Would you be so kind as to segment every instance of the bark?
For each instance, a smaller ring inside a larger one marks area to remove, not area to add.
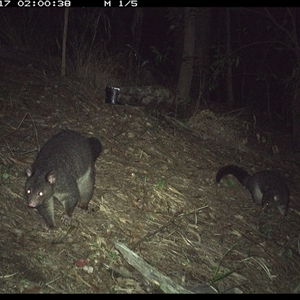
[[[197,83],[198,85],[198,95],[197,106],[202,101],[205,103],[210,100],[209,97],[209,93],[206,93],[207,89],[210,70],[209,71],[210,63],[209,52],[211,44],[210,41],[211,12],[211,8],[201,7],[199,9],[199,13],[196,19],[196,51],[195,49],[196,57],[195,64],[197,72],[196,76],[197,75],[199,79]]]
[[[135,13],[133,22],[131,27],[132,35],[132,45],[131,50],[129,56],[129,73],[130,75],[135,67],[135,60],[138,59],[139,61],[139,52],[141,37],[142,30],[143,16],[143,9],[142,7],[139,7],[135,8]],[[140,67],[140,61],[137,62],[138,68]]]
[[[62,50],[62,57],[61,72],[61,76],[63,77],[65,76],[66,68],[66,47],[67,35],[68,19],[69,9],[70,8],[66,7],[64,13],[64,24],[63,33]]]
[[[194,8],[186,7],[184,10],[184,40],[182,60],[181,66],[177,88],[177,101],[181,102],[182,101],[186,102],[189,97],[191,84],[193,76],[193,70],[195,55],[195,15],[196,9]]]
[[[67,40],[68,24],[69,8],[67,7],[65,8],[64,21],[64,27],[62,45],[61,63],[61,75],[63,78],[66,74],[66,56]]]

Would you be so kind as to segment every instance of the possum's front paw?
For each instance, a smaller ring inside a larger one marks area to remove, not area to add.
[[[86,207],[76,206],[76,213],[78,213],[82,215],[88,213],[88,214],[92,212],[91,211],[90,209]]]
[[[61,218],[62,223],[67,226],[70,226],[71,224],[72,218],[65,214],[63,214]]]

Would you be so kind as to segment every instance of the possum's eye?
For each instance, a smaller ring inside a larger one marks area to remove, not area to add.
[[[41,190],[38,194],[38,196],[42,197],[44,194]]]
[[[27,191],[27,194],[31,194],[31,192],[29,188]]]
[[[270,205],[271,204],[267,201],[263,203],[262,208],[264,210],[268,210]]]

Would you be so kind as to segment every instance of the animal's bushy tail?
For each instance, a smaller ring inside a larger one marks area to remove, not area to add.
[[[219,170],[216,175],[216,182],[219,183],[222,178],[227,175],[230,174],[234,176],[238,179],[240,183],[246,187],[247,187],[248,181],[251,176],[250,176],[248,172],[246,172],[243,168],[233,165],[228,165],[219,169]]]
[[[100,141],[97,138],[91,137],[89,138],[88,139],[89,143],[91,148],[93,157],[95,162],[102,150],[102,146]]]

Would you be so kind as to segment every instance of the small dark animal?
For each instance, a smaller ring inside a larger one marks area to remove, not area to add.
[[[66,130],[54,136],[45,143],[31,167],[26,169],[26,172],[28,177],[25,186],[25,190],[29,207],[36,208],[45,221],[47,225],[51,228],[55,227],[54,210],[54,198],[58,199],[63,205],[64,211],[62,218],[63,223],[67,225],[71,223],[72,214],[77,204],[84,210],[88,210],[88,204],[92,197],[94,189],[95,177],[95,161],[99,155],[102,149],[100,141],[94,137],[86,138],[79,133],[71,130]]]
[[[216,175],[216,182],[219,183],[222,178],[227,175],[231,174],[237,178],[241,184],[245,186],[250,192],[252,196],[254,203],[260,204],[264,210],[276,207],[282,215],[286,215],[288,209],[289,199],[289,190],[285,182],[277,172],[273,171],[266,170],[257,172],[251,176],[242,168],[234,165],[228,165],[219,169]]]

